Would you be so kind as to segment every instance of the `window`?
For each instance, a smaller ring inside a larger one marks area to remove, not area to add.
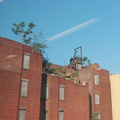
[[[95,95],[95,104],[100,104],[100,96],[97,92]]]
[[[47,84],[46,89],[46,99],[48,99],[48,93],[49,89]]]
[[[99,112],[97,117],[96,120],[100,120],[100,114]]]
[[[30,81],[26,79],[22,79],[21,86],[21,97],[27,97],[28,89],[28,83]]]
[[[43,93],[42,91],[43,96],[42,94],[43,99],[46,99],[44,100],[48,99],[48,95],[49,89],[48,85],[44,86],[43,87]]]
[[[64,110],[59,110],[59,120],[64,120]]]
[[[45,110],[43,111],[42,120],[47,120],[47,110]]]
[[[64,100],[64,88],[65,86],[64,85],[60,85],[59,88],[59,100]]]
[[[23,68],[25,69],[29,69],[30,61],[30,54],[26,53],[24,55]]]
[[[94,75],[94,85],[99,85],[99,76],[98,75]]]
[[[19,112],[19,120],[25,120],[26,113],[26,109],[20,109]]]

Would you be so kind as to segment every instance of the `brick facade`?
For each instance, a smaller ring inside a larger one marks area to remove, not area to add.
[[[17,120],[21,114],[25,114],[25,120],[46,120],[45,117],[47,117],[47,120],[59,120],[59,116],[64,117],[64,120],[90,120],[90,117],[93,113],[98,112],[100,113],[100,120],[112,120],[111,103],[109,73],[109,71],[100,68],[98,63],[83,67],[85,68],[78,71],[74,70],[68,66],[64,66],[67,69],[66,75],[69,79],[73,72],[77,72],[78,76],[72,81],[58,76],[52,75],[42,74],[42,55],[35,53],[33,49],[26,45],[4,38],[0,37],[0,120]],[[30,62],[29,69],[23,69],[24,57],[25,54],[29,56]],[[94,75],[97,75],[99,84],[95,85],[95,80]],[[55,68],[64,67],[54,64],[50,67]],[[27,95],[23,97],[21,94],[21,91],[26,92],[26,88],[28,92],[23,94]],[[59,92],[64,90],[64,94]],[[98,98],[95,100],[96,93]],[[21,113],[20,110],[24,110]],[[60,98],[63,99],[64,100],[60,100]],[[22,120],[24,119],[19,119]]]
[[[39,120],[40,104],[41,77],[42,71],[42,56],[38,54],[35,53],[32,48],[26,45],[7,39],[0,37],[0,119],[3,120],[17,120],[19,117],[19,109],[20,109],[24,108],[26,111],[26,120]],[[21,81],[22,79],[26,79],[29,81],[28,86],[28,93],[27,97],[21,97]],[[24,53],[26,53],[30,54],[30,68],[29,70],[23,69],[23,61]]]
[[[88,83],[89,91],[89,101],[90,111],[90,115],[91,117],[94,113],[99,112],[100,116],[100,119],[103,120],[112,120],[112,115],[111,98],[110,82],[109,77],[109,71],[105,70],[100,68],[99,64],[95,64],[97,63],[90,65],[82,67],[84,68],[82,69],[77,71],[73,69],[69,68],[69,66],[62,66],[54,65],[54,64],[50,67],[55,68],[57,69],[61,67],[66,67],[64,68],[68,69],[66,75],[71,75],[72,72],[77,72],[78,74],[78,75],[75,79],[74,77],[74,82],[75,84],[79,84],[84,85],[86,83]],[[98,75],[99,84],[97,85],[95,85],[94,80],[94,75]],[[100,102],[99,104],[95,104],[95,94],[99,94],[99,102]]]
[[[79,79],[82,85],[85,82],[89,83],[89,87],[90,99],[91,111],[90,109],[91,115],[95,113],[95,112],[99,112],[100,114],[100,119],[103,120],[112,120],[112,115],[111,98],[110,82],[109,77],[109,71],[102,69],[99,67],[99,64],[95,64],[88,66],[85,68],[79,71],[78,81],[76,81],[78,84]],[[100,103],[99,104],[95,104],[95,94],[99,94],[99,99]],[[95,85],[94,75],[98,75],[98,79],[99,81],[98,85]]]
[[[42,86],[47,85],[49,90],[48,94],[48,98],[46,100],[42,99],[42,105],[43,105],[41,109],[42,113],[45,111],[47,111],[47,115],[46,116],[48,120],[58,120],[59,116],[59,111],[62,110],[64,111],[64,120],[74,120],[72,119],[79,120],[89,120],[89,99],[88,84],[84,85],[86,86],[82,85],[74,84],[74,82],[66,79],[65,78],[57,77],[59,76],[49,75],[43,74],[43,81]],[[59,98],[60,92],[60,86],[64,86],[64,100],[60,100],[60,96]],[[41,120],[42,120],[44,116],[40,116],[42,117]]]

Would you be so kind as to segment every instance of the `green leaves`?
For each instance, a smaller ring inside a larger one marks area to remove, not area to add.
[[[28,23],[28,27],[31,29],[32,29],[36,26],[33,22],[29,22],[31,23]]]
[[[78,72],[72,72],[71,75],[70,80],[74,80],[74,78],[75,78],[79,75]]]
[[[33,34],[33,29],[36,25],[32,22],[31,22],[26,25],[25,22],[21,22],[17,24],[18,23],[15,23],[11,24],[14,26],[10,29],[12,30],[14,34],[18,35],[22,38],[22,42],[26,44],[31,46],[35,51],[37,53],[41,54],[45,53],[45,49],[48,48],[46,44],[45,45],[45,40],[39,41],[44,38],[43,37],[43,36],[41,32],[38,32],[38,34]]]
[[[23,33],[24,31],[23,27],[25,27],[25,22],[21,22],[18,24],[15,23],[13,24],[14,28],[13,26],[12,30],[16,35]]]
[[[97,120],[97,118],[99,114],[99,112],[96,112],[92,114],[91,119],[92,120]]]
[[[42,65],[43,68],[48,67],[50,67],[51,63],[50,63],[48,58],[43,57],[43,65],[42,63],[43,67]]]
[[[21,22],[17,24],[18,23],[15,23],[11,24],[14,26],[10,29],[14,32],[13,33],[20,36],[22,40],[22,42],[32,47],[36,53],[42,54],[45,53],[45,49],[48,48],[45,42],[47,41],[43,40],[40,39],[43,39],[43,36],[41,32],[39,32],[36,34],[33,33],[33,29],[36,25],[32,22],[31,22],[26,25],[25,22]],[[44,58],[43,56],[43,66],[42,66],[45,70],[49,70],[50,73],[52,73],[56,70],[52,69],[50,70],[46,67],[49,67],[51,63],[50,63],[48,58]]]
[[[34,32],[32,30],[35,26],[36,25],[32,22],[28,23],[28,25],[25,25],[25,22],[20,22],[19,24],[13,23],[12,26],[13,24],[13,28],[10,29],[14,32],[14,34],[21,36],[22,38],[23,43],[28,44],[32,43],[31,42],[32,37],[30,35]]]
[[[82,64],[85,65],[90,65],[91,63],[91,62],[87,57],[83,57],[82,60]]]

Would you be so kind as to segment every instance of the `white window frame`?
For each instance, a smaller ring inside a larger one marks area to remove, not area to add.
[[[30,58],[31,54],[27,53],[24,53],[23,63],[23,67],[24,69],[28,69],[29,71],[30,65]]]
[[[65,110],[61,109],[59,111],[59,120],[64,120],[64,111]]]
[[[95,74],[94,77],[94,85],[99,85],[99,75]]]
[[[59,85],[59,100],[64,100],[65,88],[65,86],[63,85]]]
[[[98,105],[100,104],[100,94],[99,93],[95,93],[95,104]]]
[[[21,97],[28,97],[28,90],[29,80],[27,79],[22,79],[21,82]]]
[[[26,107],[23,107],[19,109],[19,120],[25,120],[26,118]]]

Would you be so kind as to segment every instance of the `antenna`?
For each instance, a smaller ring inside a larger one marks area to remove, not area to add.
[[[76,53],[79,51],[76,50],[80,49],[81,62],[81,66],[82,64],[82,47],[81,46],[79,47],[74,49],[74,57],[76,57]]]

